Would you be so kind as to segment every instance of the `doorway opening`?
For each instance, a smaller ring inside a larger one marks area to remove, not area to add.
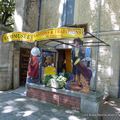
[[[57,65],[58,63],[57,71],[58,73],[67,72],[72,72],[72,68],[71,59],[71,49],[58,49],[58,61]]]
[[[21,86],[25,85],[26,81],[27,73],[28,66],[30,54],[30,49],[28,48],[20,48],[20,68],[19,66],[20,70],[19,72],[21,73],[19,73],[20,77],[20,86]]]

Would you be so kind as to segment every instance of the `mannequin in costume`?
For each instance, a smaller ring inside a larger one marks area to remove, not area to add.
[[[85,92],[89,92],[89,88],[90,80],[92,76],[92,71],[85,66],[84,61],[85,55],[85,51],[83,47],[83,41],[79,38],[78,38],[74,39],[74,41],[75,46],[72,50],[72,54],[73,68],[74,79],[77,85],[80,87],[81,91]]]

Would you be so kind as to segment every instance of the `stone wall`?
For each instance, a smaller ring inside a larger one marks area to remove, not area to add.
[[[15,8],[14,19],[15,23],[14,24],[14,31],[23,31],[23,28],[24,16],[25,4],[26,0],[16,0],[16,4]]]
[[[2,43],[0,45],[0,90],[4,90],[15,89],[19,87],[20,86],[19,82],[20,83],[19,73],[20,57],[20,48],[32,48],[33,46],[33,44],[24,43],[20,42],[16,43],[4,43],[6,44]]]
[[[97,23],[96,25],[97,21],[97,7],[96,3],[97,4],[95,1],[97,0],[75,0],[75,5],[74,10],[75,8],[74,12],[75,10],[74,17],[74,24],[88,24],[88,30],[91,31],[96,31],[97,29]],[[92,5],[92,9],[91,7]],[[92,2],[93,1],[95,2]]]
[[[41,0],[26,0],[25,5],[24,13],[24,17],[23,21],[24,19],[23,25],[24,23],[23,27],[23,31],[34,32],[38,30],[38,21],[39,19],[38,18],[40,13],[39,12],[39,1]]]
[[[42,0],[41,4],[41,8],[40,23],[40,29],[44,29],[48,28],[57,27],[59,24],[61,17],[60,9],[61,10],[63,9],[61,8],[60,7],[60,3],[61,5],[63,0],[62,1],[60,0]]]
[[[110,92],[113,96],[117,97],[116,96],[120,97],[120,92],[116,92],[119,91],[120,91],[120,53],[119,55],[120,51],[120,36],[118,36],[118,39],[114,39],[114,41],[112,41],[111,52],[111,57],[112,55],[111,59],[112,57],[111,61],[112,77],[110,84]]]
[[[101,7],[101,22],[100,26],[102,27],[100,27],[101,31],[105,31],[118,30],[120,29],[120,7],[119,0],[103,0],[105,1],[101,0],[104,1],[100,4],[102,4]]]
[[[44,102],[49,102],[55,104],[59,106],[63,106],[69,108],[77,110],[81,110],[79,111],[86,114],[101,114],[102,112],[102,99],[103,95],[98,92],[94,93],[96,92],[91,92],[88,94],[82,92],[78,92],[69,90],[62,89],[58,89],[47,87],[43,85],[39,85],[32,83],[27,83],[26,88],[27,86],[27,88],[26,92],[28,97],[35,98]],[[101,116],[94,116],[95,120],[99,120],[97,119]]]
[[[23,21],[22,20],[22,25],[20,25],[17,27],[15,27],[15,31],[19,31],[19,27],[21,26],[22,27],[22,31],[34,32],[39,30],[40,29],[50,28],[53,27],[57,27],[59,23],[61,17],[60,13],[61,15],[59,8],[60,10],[60,5],[61,1],[59,0],[28,0],[22,1],[16,0],[16,7],[17,7],[16,11],[18,11],[19,17],[21,17]],[[19,20],[15,18],[16,23]],[[21,6],[17,6],[21,3],[20,2],[22,3]],[[38,22],[39,20],[39,24]],[[21,9],[22,8],[24,9]]]
[[[77,24],[82,24],[87,23],[88,25],[88,30],[92,32],[96,32],[98,27],[99,27],[98,25],[100,24],[100,32],[101,31],[108,31],[106,32],[113,30],[119,30],[120,26],[120,9],[119,0],[75,0],[75,8],[74,23]],[[100,15],[98,20],[98,18],[98,12],[100,12]],[[100,3],[96,1],[101,1],[101,3]],[[98,21],[99,19],[100,21],[100,23]],[[101,4],[101,6],[99,5]]]
[[[12,67],[13,63],[12,58],[13,60],[12,56],[13,58],[13,44],[12,43],[10,44],[0,44],[0,90],[8,90],[12,88],[13,81],[11,80],[13,80],[12,77],[13,77],[12,74]]]
[[[70,95],[59,93],[56,91],[51,91],[46,89],[50,89],[51,88],[47,88],[45,87],[46,90],[41,89],[40,88],[38,89],[39,88],[28,87],[27,92],[27,96],[33,98],[35,98],[39,100],[55,104],[59,106],[65,106],[65,107],[77,110],[80,110],[80,97],[77,96],[77,97]]]
[[[39,0],[16,0],[16,6],[14,18],[15,20],[15,26],[14,24],[15,28],[14,31],[24,31],[33,32],[38,30],[38,24],[39,8]]]

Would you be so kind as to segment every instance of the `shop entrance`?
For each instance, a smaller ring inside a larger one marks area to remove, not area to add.
[[[30,49],[26,48],[20,48],[20,83],[21,87],[23,84],[24,86],[26,82],[27,72],[28,65],[30,54]]]
[[[65,72],[72,72],[72,68],[71,59],[71,49],[58,49],[58,67],[57,71],[58,73]]]

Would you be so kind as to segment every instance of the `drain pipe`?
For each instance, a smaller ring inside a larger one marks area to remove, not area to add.
[[[38,22],[37,31],[39,31],[40,27],[40,18],[41,10],[41,6],[42,0],[38,0]]]
[[[38,18],[37,31],[41,30],[40,29],[40,18],[41,10],[41,6],[42,0],[38,0]],[[34,46],[38,47],[38,41],[35,41]]]

